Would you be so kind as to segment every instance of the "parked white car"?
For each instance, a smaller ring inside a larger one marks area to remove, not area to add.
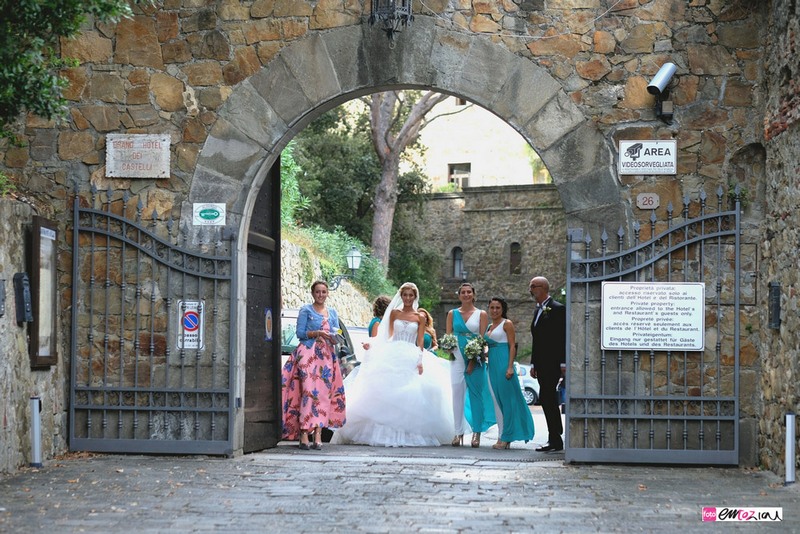
[[[539,398],[539,382],[531,376],[531,370],[530,365],[521,364],[514,362],[515,370],[519,378],[520,386],[527,404],[530,405],[538,404]]]
[[[358,360],[362,362],[364,355],[364,347],[361,345],[369,340],[369,333],[366,327],[349,326],[348,329],[353,346],[353,350]]]

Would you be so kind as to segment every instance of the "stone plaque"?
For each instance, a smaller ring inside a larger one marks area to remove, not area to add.
[[[601,330],[602,334],[601,346],[603,350],[671,350],[704,351],[705,287],[704,283],[638,282],[602,282]]]
[[[106,177],[117,178],[168,178],[170,174],[170,136],[166,134],[107,134],[106,139]]]
[[[646,210],[650,210],[657,209],[660,205],[660,196],[656,193],[638,193],[636,200],[636,204],[639,209]]]

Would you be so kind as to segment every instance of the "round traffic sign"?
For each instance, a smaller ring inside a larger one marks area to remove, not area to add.
[[[189,332],[193,332],[198,330],[200,321],[199,314],[195,311],[191,310],[185,312],[183,316],[183,327],[185,331]]]

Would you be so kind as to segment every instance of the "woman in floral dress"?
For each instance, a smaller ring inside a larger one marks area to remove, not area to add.
[[[306,450],[310,448],[322,450],[321,432],[322,428],[339,428],[345,423],[345,396],[342,375],[334,349],[339,328],[338,315],[334,309],[326,307],[325,302],[328,296],[328,284],[323,281],[316,281],[310,286],[314,302],[302,307],[298,315],[296,333],[300,342],[282,370],[283,439],[292,440],[299,439],[299,448]],[[309,443],[309,435],[313,432],[313,443]]]

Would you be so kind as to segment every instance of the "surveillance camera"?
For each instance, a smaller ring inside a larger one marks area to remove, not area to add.
[[[672,63],[665,63],[659,70],[647,87],[647,91],[651,94],[655,95],[659,95],[664,92],[669,82],[676,71],[676,65]]]

